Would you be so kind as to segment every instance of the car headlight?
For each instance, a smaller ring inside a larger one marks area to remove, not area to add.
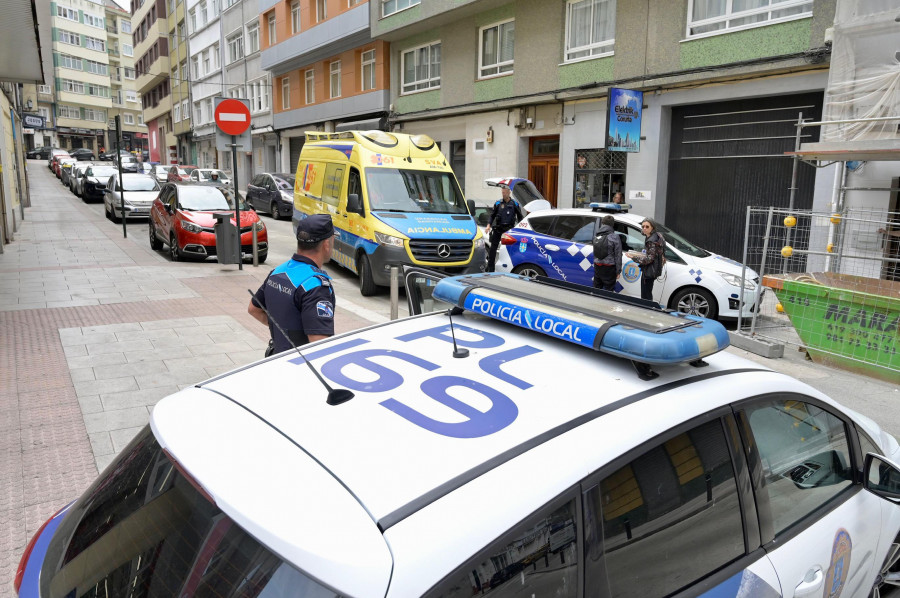
[[[253,225],[253,229],[257,231],[257,232],[261,231],[265,229],[265,225],[262,221],[258,221]]]
[[[403,248],[404,246],[404,240],[401,238],[379,232],[375,232],[375,238],[377,243],[381,245],[385,245]]]
[[[485,247],[485,241],[483,236],[474,241],[474,248],[475,250],[482,249]]]
[[[198,233],[202,231],[201,227],[195,224],[182,220],[181,225],[182,229],[188,232],[194,233]]]
[[[291,192],[284,191],[280,191],[280,194],[283,199],[292,203],[293,203],[293,193]]]
[[[716,271],[723,279],[727,283],[736,287],[741,287],[741,277],[737,275],[729,273]],[[752,291],[756,289],[756,284],[748,278],[744,282],[744,289]]]

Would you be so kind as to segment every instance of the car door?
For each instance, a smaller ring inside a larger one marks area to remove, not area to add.
[[[765,396],[742,403],[738,413],[754,476],[762,540],[780,579],[784,598],[808,596],[868,596],[876,573],[876,549],[881,531],[881,499],[862,488],[859,467],[861,460],[857,438],[850,423],[831,407],[808,397],[784,393]]]
[[[277,217],[277,207],[280,203],[280,193],[278,189],[278,186],[274,179],[271,175],[264,175],[265,185],[265,191],[263,194],[266,199],[266,203],[262,209],[267,211],[274,201],[276,207],[276,213],[272,214]]]
[[[248,184],[246,202],[255,209],[259,209],[258,199],[259,189],[258,184],[263,175],[254,175]]]
[[[592,286],[593,274],[593,235],[599,219],[591,213],[583,214],[558,215],[549,234],[557,240],[549,239],[544,246],[547,252],[566,275],[566,279],[571,282],[588,286]]]
[[[177,204],[177,196],[175,188],[171,186],[166,186],[164,192],[160,198],[162,203],[160,215],[160,225],[158,228],[158,235],[168,242],[170,234],[173,230],[175,218],[175,211]]]

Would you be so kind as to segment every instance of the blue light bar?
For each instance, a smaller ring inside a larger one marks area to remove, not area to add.
[[[619,204],[612,202],[593,202],[588,205],[593,211],[612,212],[616,212],[625,213],[632,209],[632,205],[627,203]]]
[[[509,274],[500,273],[449,277],[439,281],[433,292],[435,298],[474,313],[598,351],[646,364],[674,364],[694,361],[722,350],[729,345],[728,333],[718,321],[642,306],[607,293],[599,293],[587,288],[583,291]]]

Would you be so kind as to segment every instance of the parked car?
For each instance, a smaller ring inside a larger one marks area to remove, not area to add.
[[[121,155],[118,160],[114,161],[114,165],[115,163],[118,168],[118,164],[121,163],[121,167],[123,172],[133,173],[137,173],[139,169],[139,164],[137,160],[134,156],[130,155]]]
[[[91,149],[87,148],[78,148],[71,151],[70,154],[71,156],[76,158],[81,161],[91,161],[95,159],[95,154]]]
[[[151,170],[151,174],[156,178],[158,182],[163,183],[168,181],[168,174],[170,167],[169,165],[153,164]]]
[[[160,186],[154,177],[148,174],[130,173],[124,173],[120,182],[118,171],[107,180],[104,192],[104,204],[106,217],[118,223],[123,213],[122,202],[124,190],[124,212],[126,218],[149,218],[150,207],[159,194]]]
[[[234,210],[235,192],[229,188],[191,183],[165,183],[151,207],[149,227],[150,248],[158,250],[167,244],[172,261],[178,261],[188,257],[205,258],[216,255],[215,214]],[[248,255],[252,253],[252,229],[257,229],[258,261],[265,262],[268,248],[266,227],[257,214],[237,195],[241,202],[241,251]]]
[[[88,161],[78,161],[70,162],[64,159],[61,163],[60,182],[71,189],[71,175],[75,166],[81,165],[92,164]]]
[[[49,155],[52,148],[48,146],[44,147],[39,146],[32,149],[26,152],[26,159],[47,159]]]
[[[283,217],[290,218],[293,213],[294,199],[293,192],[295,181],[295,176],[287,173],[262,173],[253,177],[247,187],[247,202],[256,209],[268,212],[276,219]]]
[[[115,160],[117,156],[125,156],[130,155],[128,151],[123,150],[119,150],[117,153],[115,150],[109,150],[100,155],[100,159],[106,161],[110,161]]]
[[[80,190],[79,183],[88,167],[94,164],[91,162],[79,162],[74,165],[68,175],[67,183],[73,194],[80,195]]]
[[[198,168],[196,166],[180,165],[174,165],[169,167],[167,177],[167,182],[185,182],[190,181],[190,173]]]
[[[52,148],[48,156],[48,168],[55,173],[56,169],[56,160],[62,157],[70,157],[68,151],[62,149],[56,148]]]
[[[224,171],[216,169],[208,169],[198,168],[190,171],[189,176],[190,181],[201,183],[212,183],[227,186],[234,186],[231,177]],[[213,177],[215,174],[215,180]]]
[[[591,204],[599,207],[594,210],[579,208],[532,211],[513,229],[504,234],[498,253],[495,271],[516,273],[528,276],[544,276],[587,286],[592,286],[593,270],[593,239],[602,217],[609,213],[617,220],[614,228],[622,240],[623,252],[628,250],[643,251],[644,238],[640,231],[642,216],[621,211],[630,209],[630,204]],[[659,223],[658,230],[667,241],[665,274],[654,284],[653,299],[662,305],[683,312],[710,318],[737,319],[742,270],[740,263],[698,247]],[[640,281],[642,274],[636,262],[623,255],[621,276],[616,284],[616,291],[640,298]],[[751,317],[759,276],[747,267],[744,288],[744,317]]]
[[[88,167],[80,181],[81,183],[79,188],[81,192],[80,196],[84,201],[95,200],[103,200],[107,182],[111,176],[117,173],[117,169],[111,166],[103,165],[93,165]]]
[[[348,332],[238,368],[162,399],[153,407],[149,422],[80,496],[40,526],[22,555],[13,586],[22,598],[77,596],[470,598],[475,596],[539,598],[697,596],[770,598],[883,596],[896,583],[900,517],[900,445],[876,424],[806,384],[723,350],[729,335],[719,323],[600,297],[508,275],[442,279],[433,290],[447,309]],[[795,484],[790,474],[798,466],[817,468],[817,485]],[[665,355],[676,360],[653,368],[656,378],[640,378],[634,367]],[[450,307],[468,312],[451,320]]]
[[[65,180],[64,175],[67,176],[67,172],[70,167],[78,161],[76,158],[64,158],[59,159],[57,163],[56,174],[58,179],[65,185]]]

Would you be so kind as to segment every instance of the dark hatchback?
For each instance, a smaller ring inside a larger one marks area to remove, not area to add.
[[[276,219],[283,217],[291,218],[293,211],[293,192],[295,181],[294,175],[283,173],[263,173],[254,176],[247,188],[247,202],[256,210],[268,212]]]

